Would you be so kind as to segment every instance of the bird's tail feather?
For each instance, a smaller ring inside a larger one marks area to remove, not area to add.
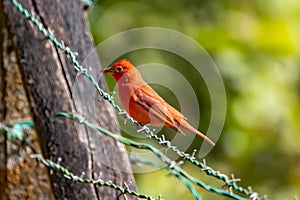
[[[184,135],[185,135],[181,129],[180,131],[180,128],[183,129],[190,131],[201,137],[201,138],[213,146],[215,146],[215,144],[212,140],[202,133],[196,129],[194,128],[185,121],[182,123],[181,123],[179,128],[178,129],[179,133],[183,134]]]
[[[202,133],[200,131],[196,130],[195,131],[191,131],[193,132],[202,138],[207,142],[213,146],[215,146],[215,144],[212,140]]]

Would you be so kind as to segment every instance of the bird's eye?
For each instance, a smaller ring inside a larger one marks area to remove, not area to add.
[[[120,66],[118,66],[116,69],[117,72],[120,72],[124,69]]]

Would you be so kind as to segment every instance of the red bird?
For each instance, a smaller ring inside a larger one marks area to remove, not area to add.
[[[212,145],[216,145],[210,139],[199,131],[194,128],[186,121],[187,119],[180,112],[170,105],[159,96],[143,79],[139,71],[128,60],[124,59],[115,63],[114,65],[103,70],[103,73],[111,75],[118,83],[119,96],[122,104],[124,108],[131,117],[135,120],[142,124],[149,124],[155,126],[168,126],[182,134],[185,135],[182,130],[186,130],[192,132],[196,134]]]

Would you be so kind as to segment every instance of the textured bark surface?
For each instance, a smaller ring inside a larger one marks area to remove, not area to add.
[[[28,147],[23,145],[18,141],[13,142],[8,139],[5,134],[0,134],[0,199],[6,200],[7,199],[13,200],[26,199],[54,199],[52,192],[46,167],[35,160],[29,157],[29,155],[35,153]],[[32,120],[30,114],[29,102],[26,96],[22,81],[21,74],[17,63],[16,54],[13,50],[12,45],[8,38],[8,34],[2,26],[1,33],[1,40],[0,73],[1,77],[0,86],[1,90],[0,94],[1,98],[0,99],[1,103],[0,122],[7,124],[7,125],[22,121],[28,121]],[[42,153],[39,145],[36,132],[26,132],[25,141],[31,145],[38,153]]]
[[[128,185],[130,189],[135,190],[135,183],[124,146],[110,138],[99,133],[90,130],[81,125],[77,125],[71,121],[63,118],[52,121],[50,117],[60,111],[72,112],[76,107],[77,112],[83,112],[87,118],[118,134],[118,128],[112,108],[103,101],[97,103],[97,98],[82,98],[80,103],[75,105],[74,96],[74,88],[76,88],[76,94],[81,94],[85,97],[86,88],[76,84],[76,72],[67,56],[46,40],[42,34],[19,13],[9,0],[3,0],[2,9],[6,17],[5,21],[12,39],[17,56],[17,60],[22,76],[23,82],[30,106],[41,147],[44,156],[55,162],[58,162],[76,175],[84,174],[83,178],[103,179],[125,187],[124,182]],[[23,0],[22,4],[28,11],[33,11],[38,19],[43,23],[44,27],[51,29],[55,36],[59,41],[63,40],[66,46],[78,53],[78,60],[86,66],[93,66],[97,71],[101,65],[96,55],[87,57],[93,48],[93,44],[80,1],[44,1],[40,0],[32,1]],[[124,199],[123,195],[119,192],[107,187],[100,188],[90,184],[83,184],[75,183],[67,179],[61,173],[53,172],[49,174],[51,182],[51,188],[56,199]],[[0,181],[5,181],[5,194],[10,196],[13,189],[8,188],[10,182],[8,173],[3,175],[1,170]],[[14,178],[16,186],[21,183],[18,176],[23,174],[17,173]],[[0,145],[0,150],[7,151],[7,145]],[[30,167],[33,172],[38,164],[35,162]],[[104,82],[100,81],[100,87],[105,88]],[[126,195],[126,199],[137,199],[131,196]],[[4,153],[6,162],[10,155]],[[42,198],[51,199],[51,191],[48,196]],[[38,176],[29,176],[34,181]],[[28,194],[24,194],[21,198],[22,200]],[[42,197],[32,197],[32,199],[39,199]],[[19,157],[25,157],[26,152]],[[21,167],[20,171],[27,170]],[[0,76],[4,73],[0,71]],[[96,107],[91,107],[96,103]]]

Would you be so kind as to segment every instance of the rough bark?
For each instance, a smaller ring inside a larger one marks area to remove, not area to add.
[[[58,49],[45,39],[43,35],[19,13],[9,0],[3,0],[2,9],[6,17],[6,23],[17,54],[17,58],[26,92],[40,143],[44,156],[55,162],[59,162],[69,170],[78,175],[84,173],[83,178],[103,179],[125,187],[124,182],[135,191],[135,183],[124,146],[112,139],[99,133],[90,130],[81,125],[77,126],[72,121],[62,118],[54,121],[50,120],[51,116],[60,111],[70,112],[76,109],[73,91],[75,87],[77,93],[84,95],[86,88],[82,87],[76,87],[76,73],[70,60]],[[27,10],[35,12],[36,17],[40,19],[44,26],[51,29],[59,41],[63,40],[65,44],[78,54],[79,63],[85,59],[85,65],[94,67],[97,71],[100,66],[99,59],[95,56],[86,58],[93,48],[93,44],[80,1],[44,1],[40,0],[30,1],[23,0],[22,4]],[[124,199],[123,195],[111,188],[106,187],[100,188],[90,184],[79,184],[67,179],[60,173],[53,172],[49,173],[54,196],[58,199]],[[79,110],[85,114],[91,120],[98,121],[101,126],[119,134],[114,114],[112,108],[102,101],[94,108],[90,106],[96,100],[87,98],[82,102]],[[100,87],[105,88],[104,82],[100,80]],[[137,199],[127,195],[127,199]]]
[[[24,199],[54,199],[49,181],[47,170],[44,165],[40,164],[35,160],[31,159],[29,155],[34,153],[29,147],[25,146],[24,147],[20,141],[9,141],[5,134],[0,134],[0,199],[6,200],[7,199],[13,200]],[[0,97],[1,95],[0,102],[1,107],[0,116],[0,121],[2,124],[11,125],[16,122],[32,120],[30,116],[30,112],[29,103],[26,97],[19,68],[17,64],[16,54],[13,50],[11,41],[8,38],[8,34],[2,25],[1,29],[0,44],[1,48],[0,63],[1,61],[0,70]],[[42,153],[38,142],[36,132],[27,132],[25,139],[38,153]]]

